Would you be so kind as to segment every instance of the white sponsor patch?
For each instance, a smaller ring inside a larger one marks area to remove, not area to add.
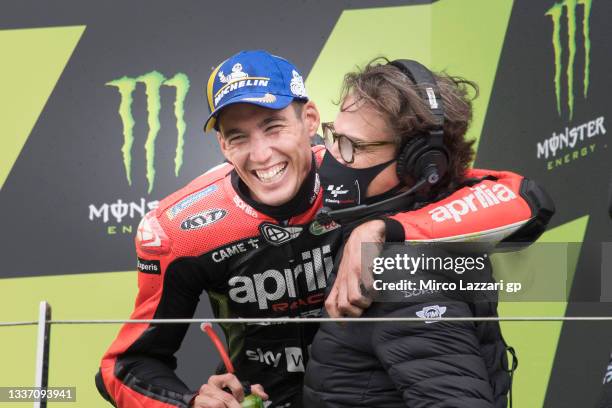
[[[253,97],[243,98],[242,101],[252,102],[267,103],[274,103],[276,100],[276,96],[269,93],[266,93],[264,96],[260,97]]]
[[[435,93],[433,89],[434,88],[429,87],[425,89],[427,90],[426,91],[431,109],[437,109],[438,107],[438,105]]]
[[[181,212],[200,200],[209,194],[217,190],[217,185],[211,185],[186,197],[177,203],[169,209],[166,213],[169,219],[172,219]]]
[[[184,230],[193,230],[205,227],[217,222],[223,218],[227,215],[227,211],[223,209],[212,209],[194,215],[182,221],[180,227]]]
[[[284,349],[287,361],[287,372],[305,372],[303,361],[303,357],[301,348],[295,347],[288,347]]]
[[[297,71],[293,70],[292,72],[293,78],[291,79],[290,86],[291,91],[295,96],[306,98],[307,94],[303,79],[299,74]]]
[[[346,189],[342,189],[343,187],[343,185],[336,186],[334,185],[329,185],[327,188],[327,189],[334,198],[337,198],[338,195],[343,195],[347,193],[349,191]]]
[[[445,313],[447,309],[445,306],[434,305],[425,307],[421,310],[416,312],[416,315],[421,318],[434,319],[439,320],[444,313]],[[434,323],[436,320],[428,320],[424,323]]]

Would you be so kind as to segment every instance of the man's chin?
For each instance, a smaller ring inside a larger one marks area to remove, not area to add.
[[[266,205],[273,206],[280,206],[287,203],[293,198],[294,194],[291,194],[291,190],[285,187],[287,186],[282,186],[277,189],[267,190],[269,189],[262,189],[253,194],[254,199],[259,202]]]

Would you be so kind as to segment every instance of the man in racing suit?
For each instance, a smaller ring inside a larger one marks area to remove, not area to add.
[[[309,143],[320,123],[315,105],[307,99],[302,79],[297,70],[285,60],[260,51],[239,53],[225,61],[213,71],[207,88],[211,113],[207,127],[217,129],[220,148],[230,163],[211,170],[160,202],[159,207],[145,216],[139,226],[136,239],[139,291],[131,319],[172,318],[192,318],[202,292],[207,291],[216,317],[306,317],[320,315],[332,260],[341,241],[338,225],[322,226],[314,220],[322,200],[317,168],[325,152],[322,147],[309,148]],[[239,397],[230,381],[205,385],[199,390],[191,390],[175,375],[176,361],[174,355],[186,334],[187,324],[125,324],[103,357],[96,384],[101,394],[116,407],[236,407]],[[312,324],[229,324],[223,326],[238,378],[262,385],[270,400],[270,407],[300,407],[302,383],[307,352],[317,326]],[[520,197],[522,177],[508,175],[505,181],[516,192],[518,199],[508,204],[508,216],[500,218],[483,210],[481,217],[492,217],[486,225],[508,235],[531,223],[535,216],[528,197]],[[410,223],[411,216],[399,214],[389,219],[390,229],[407,237],[418,227]],[[270,357],[261,362],[257,349],[266,350]],[[467,189],[456,193],[456,200],[469,193]],[[220,390],[227,385],[235,395]]]

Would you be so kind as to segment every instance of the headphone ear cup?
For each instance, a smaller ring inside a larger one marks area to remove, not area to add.
[[[399,179],[406,183],[409,177],[415,182],[425,177],[430,185],[435,184],[441,180],[448,171],[449,161],[449,154],[444,145],[440,143],[432,146],[428,141],[433,137],[420,135],[413,138],[405,144],[397,159],[397,166],[396,170]]]
[[[445,150],[441,150],[434,148],[427,151],[418,158],[415,167],[414,175],[418,175],[417,181],[422,178],[427,178],[427,180],[430,185],[434,185],[444,178],[448,170],[449,161],[448,156]]]
[[[424,142],[424,138],[421,136],[417,136],[412,138],[407,142],[404,145],[397,159],[397,165],[396,170],[398,178],[404,183],[408,182],[407,178],[412,178],[414,182],[419,179],[415,178],[414,169],[415,162],[418,157],[416,154],[423,146]]]

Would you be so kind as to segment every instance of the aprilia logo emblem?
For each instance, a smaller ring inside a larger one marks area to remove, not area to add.
[[[273,245],[278,246],[296,238],[299,236],[303,228],[299,227],[281,227],[281,226],[269,223],[262,223],[259,228],[261,233],[267,242]]]
[[[272,310],[282,312],[304,303],[308,305],[321,303],[323,299],[322,292],[327,286],[327,279],[333,268],[333,263],[330,245],[326,245],[321,248],[316,248],[311,251],[305,251],[301,253],[302,262],[291,269],[287,267],[281,271],[270,269],[262,273],[257,273],[252,276],[234,276],[228,282],[230,287],[229,296],[232,301],[239,303],[257,303],[261,310],[266,310],[270,308],[270,303],[278,301],[284,298],[297,299],[299,292],[300,301],[291,303],[286,301],[272,304]],[[307,288],[307,293],[301,292],[295,288],[301,274]]]
[[[432,219],[436,222],[444,222],[448,220],[453,220],[457,223],[462,222],[462,217],[468,214],[477,212],[481,209],[495,206],[516,199],[516,196],[512,190],[503,184],[497,183],[489,187],[483,184],[471,189],[472,193],[460,199],[455,200],[447,204],[435,208],[429,211]]]
[[[192,230],[197,229],[208,226],[215,223],[223,218],[227,215],[227,211],[223,209],[212,209],[200,213],[183,220],[180,227],[184,230]]]

